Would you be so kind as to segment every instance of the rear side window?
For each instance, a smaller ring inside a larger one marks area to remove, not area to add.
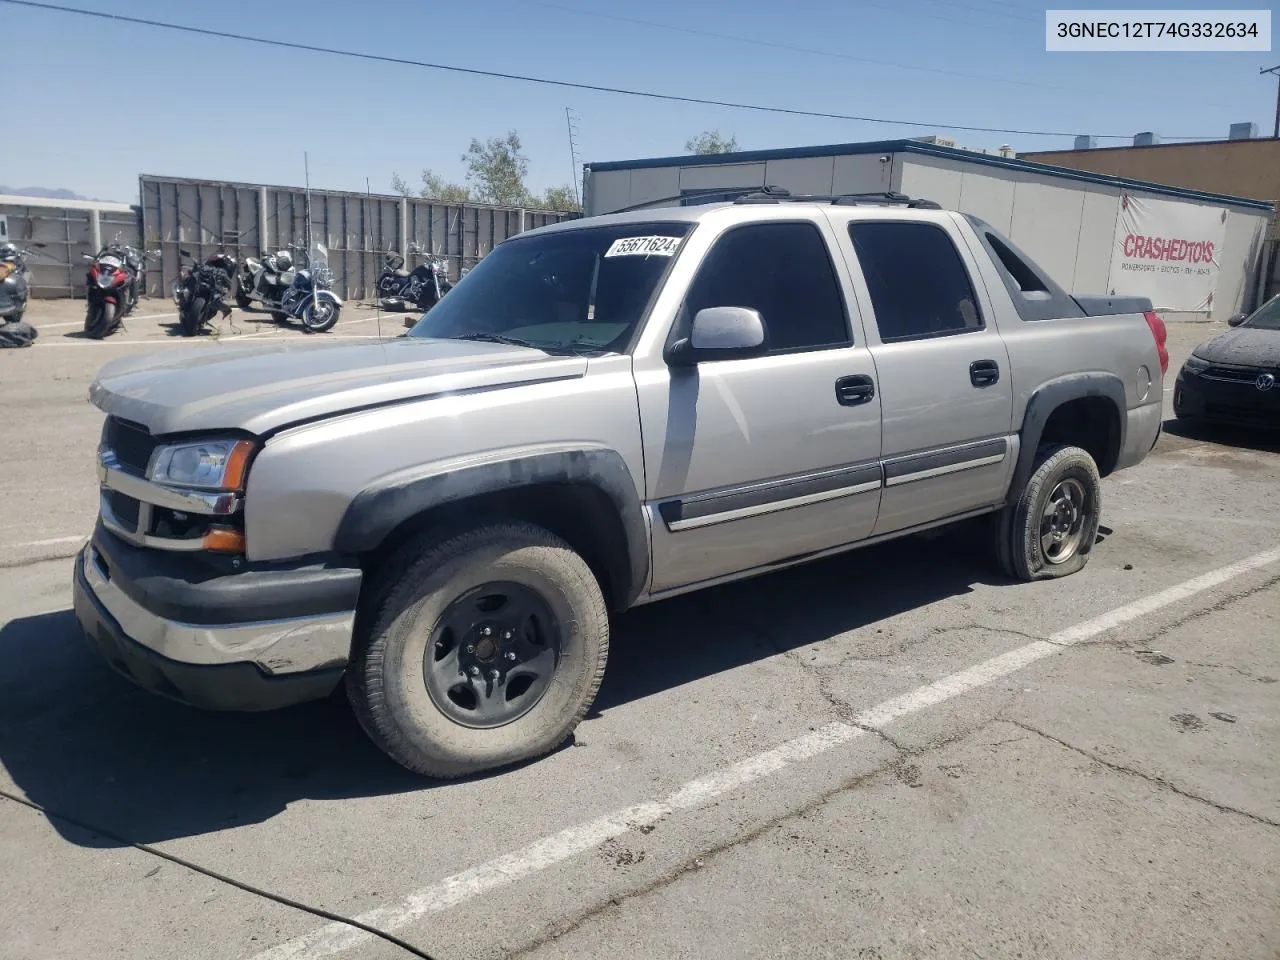
[[[851,341],[844,305],[826,243],[815,225],[808,222],[783,222],[750,225],[731,229],[717,240],[700,268],[686,298],[686,323],[701,309],[722,306],[750,307],[758,311],[766,324],[770,352],[787,352],[848,345]]]
[[[930,223],[895,221],[856,221],[849,225],[850,236],[867,283],[881,340],[886,343],[983,330],[984,325],[970,278],[950,237],[943,229]]]

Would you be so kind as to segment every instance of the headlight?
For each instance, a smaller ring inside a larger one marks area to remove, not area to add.
[[[1209,368],[1210,363],[1202,358],[1192,354],[1187,360],[1184,365],[1184,370],[1191,373],[1200,373]]]
[[[101,272],[96,275],[96,283],[101,288],[107,288],[111,286],[115,276],[111,273]]]
[[[204,489],[237,491],[243,489],[249,460],[256,447],[252,441],[240,439],[213,439],[197,442],[182,443],[158,448],[149,471],[149,478],[160,483]]]

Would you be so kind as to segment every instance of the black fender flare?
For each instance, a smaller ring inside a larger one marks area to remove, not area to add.
[[[360,492],[349,504],[335,534],[334,549],[346,554],[362,554],[376,549],[398,526],[430,509],[482,495],[541,485],[572,485],[593,487],[605,495],[616,511],[625,540],[625,563],[618,566],[626,581],[617,585],[617,602],[623,607],[631,605],[647,585],[650,571],[649,536],[645,515],[632,475],[621,455],[611,448],[579,445],[568,447],[546,447],[497,455],[492,459],[443,468],[438,464],[409,468],[384,477]]]
[[[1102,397],[1112,402],[1117,414],[1118,443],[1117,454],[1125,448],[1125,435],[1127,427],[1125,388],[1122,380],[1114,374],[1107,372],[1082,372],[1068,375],[1048,381],[1035,389],[1027,401],[1020,432],[1020,445],[1018,459],[1007,497],[1007,503],[1012,504],[1016,502],[1033,471],[1036,453],[1046,424],[1053,412],[1065,403],[1087,397]],[[1112,470],[1116,464],[1099,463],[1099,468],[1104,475]]]

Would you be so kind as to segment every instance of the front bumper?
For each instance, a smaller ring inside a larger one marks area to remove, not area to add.
[[[1265,371],[1250,371],[1236,380],[1196,375],[1183,369],[1175,381],[1174,410],[1180,418],[1267,429],[1280,429],[1280,385],[1259,389],[1256,378]]]
[[[76,557],[73,589],[75,614],[90,641],[113,668],[148,690],[197,707],[220,710],[251,711],[273,709],[326,696],[337,686],[349,656],[361,575],[359,568],[340,566],[331,559],[289,566],[244,564],[240,572],[226,572],[201,565],[201,560],[132,547],[99,526],[91,542]]]

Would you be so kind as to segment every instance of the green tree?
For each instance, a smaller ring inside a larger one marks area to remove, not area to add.
[[[539,197],[531,193],[524,182],[528,172],[528,158],[524,155],[518,131],[512,130],[504,137],[494,137],[484,141],[473,138],[467,152],[461,156],[466,169],[466,185],[451,182],[428,168],[422,171],[422,185],[416,195],[449,203],[471,201],[569,212],[582,210],[572,185],[549,187]],[[393,172],[391,184],[393,192],[411,198],[415,193],[399,174]]]
[[[475,199],[490,203],[515,206],[529,205],[531,197],[525,185],[529,162],[522,151],[521,141],[517,131],[511,129],[505,138],[495,137],[483,142],[473,138],[467,152],[461,158],[467,169],[466,179],[472,188]]]
[[[684,147],[691,153],[701,155],[728,153],[738,151],[738,144],[735,136],[724,137],[717,129],[713,131],[706,131],[687,141]]]
[[[532,205],[544,209],[562,212],[581,212],[581,207],[572,184],[546,188],[541,198],[536,198]]]
[[[393,171],[391,182],[391,190],[395,193],[405,197],[410,197],[414,196],[413,192],[407,183],[397,172]]]
[[[458,203],[472,200],[471,192],[465,185],[449,182],[439,175],[429,169],[423,169],[422,174],[422,181],[423,185],[420,191],[420,195],[425,198],[438,200],[448,203]]]

